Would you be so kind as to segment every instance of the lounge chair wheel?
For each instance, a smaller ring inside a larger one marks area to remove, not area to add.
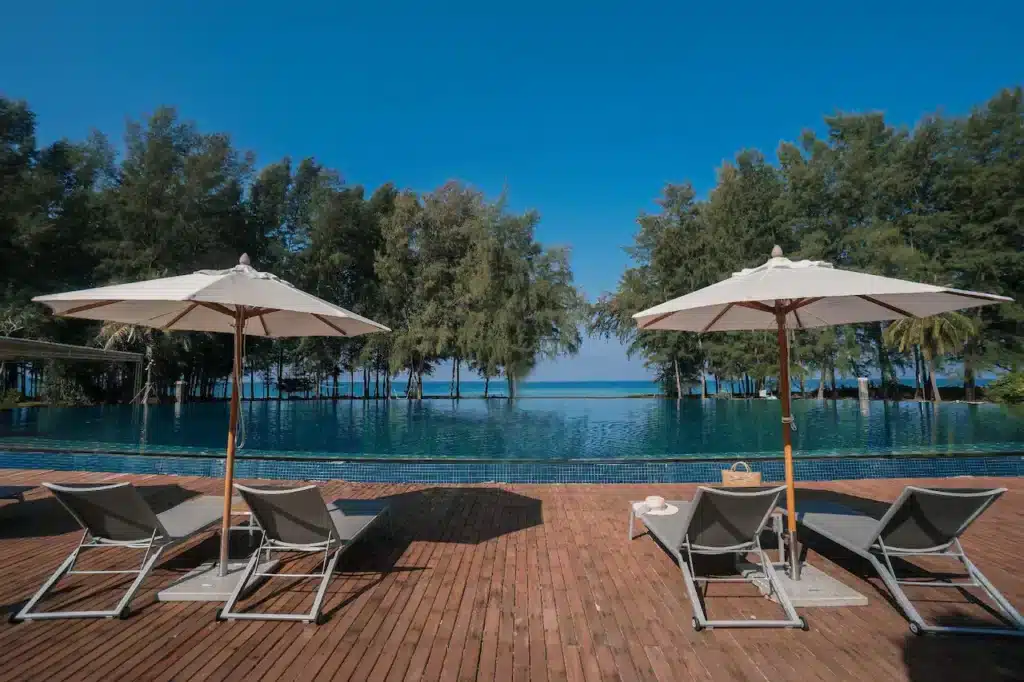
[[[702,625],[700,625],[696,617],[693,617],[691,620],[694,630],[698,632],[702,631],[704,629]]]
[[[124,608],[118,615],[118,619],[123,620],[125,620],[129,618],[130,614],[131,613],[129,608]]]
[[[910,631],[915,635],[920,636],[924,634],[924,632],[916,622],[911,622],[909,625]]]
[[[809,626],[805,618],[801,618],[801,622],[802,624],[800,628],[803,631],[809,631]]]

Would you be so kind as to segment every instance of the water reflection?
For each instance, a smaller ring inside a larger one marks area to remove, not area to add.
[[[526,399],[513,402],[498,400],[369,401],[247,402],[242,404],[246,448],[239,454],[286,453],[298,455],[383,456],[503,459],[606,459],[734,454],[778,454],[780,447],[781,412],[778,401],[748,400],[566,399]],[[990,451],[1024,450],[1024,416],[1020,410],[994,405],[903,403],[799,400],[792,403],[797,429],[792,435],[797,454]],[[119,450],[223,452],[228,414],[227,403],[141,407],[105,406],[90,408],[26,408],[0,412],[0,448],[3,442]]]

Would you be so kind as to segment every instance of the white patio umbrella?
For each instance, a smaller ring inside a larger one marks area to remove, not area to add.
[[[799,579],[791,436],[792,419],[790,408],[789,356],[786,330],[929,316],[960,309],[1011,301],[1006,297],[901,280],[834,268],[830,263],[804,260],[795,262],[783,257],[781,249],[775,246],[771,259],[761,266],[734,273],[730,278],[633,315],[640,330],[669,330],[699,332],[750,330],[777,330],[780,355],[780,400],[782,411],[784,453],[790,547],[791,576]]]
[[[390,331],[387,327],[304,292],[271,274],[257,271],[251,267],[248,256],[243,254],[238,265],[227,270],[203,270],[191,274],[36,297],[32,300],[48,306],[55,315],[153,327],[166,331],[202,331],[234,334],[233,387],[231,395],[224,484],[224,508],[218,573],[224,577],[228,566],[228,536],[230,523],[233,470],[235,454],[243,344],[243,334],[266,337],[334,336],[351,337],[369,333]]]

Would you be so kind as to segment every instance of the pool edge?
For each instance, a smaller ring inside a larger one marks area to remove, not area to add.
[[[392,460],[311,460],[272,458],[243,458],[236,460],[235,476],[239,478],[308,480],[341,480],[370,483],[707,483],[721,481],[721,471],[732,459],[669,460],[528,462]],[[969,476],[1024,477],[1024,453],[966,454],[958,455],[880,455],[803,457],[795,459],[795,478],[802,481],[878,478],[919,478]],[[0,469],[41,469],[214,477],[223,477],[224,460],[220,457],[113,453],[6,450],[0,451]],[[777,456],[752,462],[767,480],[783,480],[783,459]]]

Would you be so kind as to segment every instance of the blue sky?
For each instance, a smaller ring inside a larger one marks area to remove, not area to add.
[[[770,152],[835,111],[882,110],[894,124],[908,124],[937,109],[962,114],[1003,87],[1024,83],[1024,53],[1019,42],[1024,3],[998,0],[975,5],[938,0],[927,4],[899,2],[849,4],[736,2],[721,4],[618,2],[419,3],[253,2],[244,3],[89,3],[51,2],[17,3],[4,9],[6,28],[0,46],[0,93],[28,100],[38,115],[40,139],[81,138],[95,127],[119,139],[125,122],[168,103],[208,131],[230,132],[237,146],[255,151],[260,162],[311,155],[340,171],[349,182],[374,187],[386,181],[424,191],[458,178],[494,195],[506,188],[513,209],[535,208],[542,214],[541,241],[572,247],[576,279],[590,298],[614,287],[629,258],[620,249],[631,242],[638,211],[650,209],[665,182],[691,180],[701,193],[713,186],[717,166],[746,146]],[[648,375],[639,360],[629,361],[617,343],[588,342],[578,357],[541,365],[535,380],[636,379]]]

